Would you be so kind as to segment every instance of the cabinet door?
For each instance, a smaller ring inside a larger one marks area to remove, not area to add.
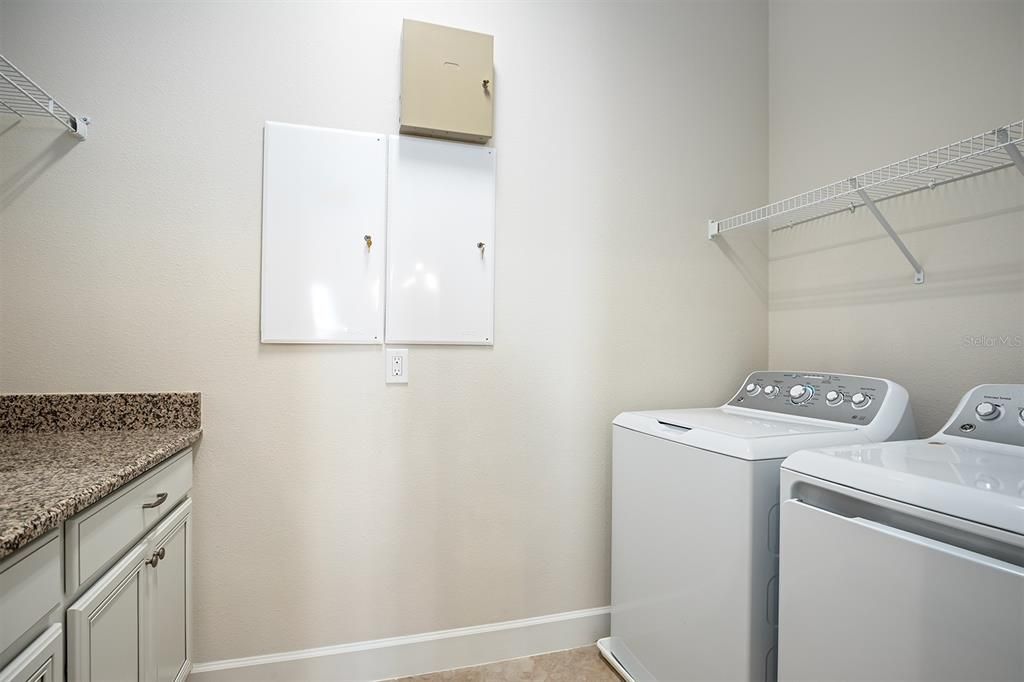
[[[156,558],[156,566],[148,565],[146,569],[150,603],[148,611],[151,661],[150,679],[160,682],[172,682],[185,679],[191,670],[191,500],[186,500],[151,534],[148,543],[148,555]]]
[[[493,36],[454,28],[405,19],[403,23],[400,113],[401,132],[485,143],[493,134]]]
[[[386,249],[386,136],[332,129],[268,122],[265,130],[262,247],[262,285],[261,340],[265,343],[382,343],[384,328],[384,273]]]
[[[104,575],[77,601],[67,610],[68,644],[68,682],[135,682],[145,678],[145,621],[147,598],[147,588],[143,572],[146,556],[144,543],[140,543]]]
[[[393,135],[389,142],[388,193],[388,242],[386,331],[387,343],[493,345],[494,321],[495,204],[495,150],[481,146]]]
[[[63,646],[62,628],[60,624],[53,624],[5,668],[0,673],[0,682],[57,682],[63,678]]]

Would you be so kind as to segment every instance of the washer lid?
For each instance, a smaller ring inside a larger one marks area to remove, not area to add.
[[[983,445],[956,438],[943,438],[827,448],[796,452],[782,463],[785,469],[923,508],[1024,535],[1024,448],[997,444]]]
[[[644,414],[654,418],[658,423],[689,430],[699,429],[734,437],[748,439],[849,431],[852,427],[792,419],[780,418],[774,415],[770,416],[754,410],[724,407],[718,408],[671,410],[648,412]]]
[[[615,426],[681,444],[746,460],[782,459],[799,449],[868,441],[861,429],[851,425],[831,423],[799,417],[781,417],[753,409],[726,407],[712,408],[621,413],[614,421]]]

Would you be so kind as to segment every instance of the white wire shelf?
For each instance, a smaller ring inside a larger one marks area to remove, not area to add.
[[[749,226],[766,224],[775,229],[789,227],[844,211],[851,211],[865,204],[858,192],[863,189],[876,202],[1017,164],[1023,174],[1020,158],[1024,145],[1024,120],[1022,120],[879,168],[718,221],[710,221],[709,235],[713,237],[727,231]]]
[[[49,94],[5,57],[0,54],[0,114],[12,114],[22,118],[27,116],[52,118],[66,128],[68,132],[80,139],[86,139],[89,120],[84,116],[76,116]]]
[[[845,211],[852,212],[865,205],[882,225],[914,268],[916,284],[924,281],[924,271],[877,208],[876,203],[899,196],[1012,166],[1024,174],[1024,119],[993,130],[800,194],[721,220],[709,220],[708,231],[710,239],[730,230],[759,225],[768,225],[773,231],[787,228]]]

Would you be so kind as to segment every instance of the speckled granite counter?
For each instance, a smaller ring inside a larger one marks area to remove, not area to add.
[[[73,394],[0,396],[0,559],[62,524],[67,519],[201,438],[199,393],[169,393],[165,394]]]

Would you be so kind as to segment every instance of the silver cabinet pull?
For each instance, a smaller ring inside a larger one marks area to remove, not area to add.
[[[147,503],[143,504],[141,508],[146,509],[155,508],[163,504],[168,498],[168,493],[162,492],[157,495],[157,498],[155,502]]]
[[[155,568],[158,564],[160,560],[164,559],[166,552],[162,546],[159,550],[153,552],[151,558],[143,562]]]
[[[159,561],[164,559],[166,554],[166,549],[162,547],[158,550],[153,552],[151,558],[146,560],[145,563],[155,568],[158,565]]]

